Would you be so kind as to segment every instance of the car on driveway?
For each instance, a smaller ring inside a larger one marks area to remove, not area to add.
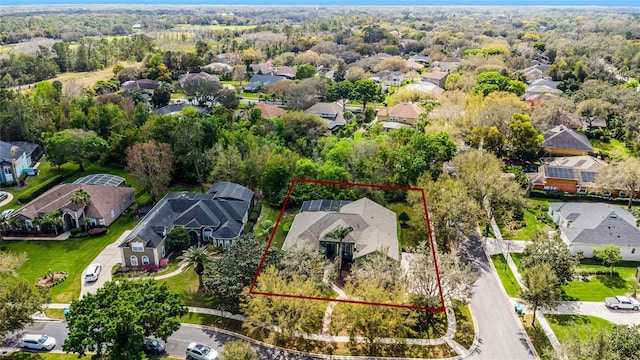
[[[613,297],[605,298],[605,305],[609,308],[616,310],[621,309],[638,310],[640,307],[640,302],[634,298],[623,296],[617,296]]]
[[[7,209],[3,211],[0,214],[3,218],[8,218],[13,214],[15,210],[13,209]]]
[[[25,334],[22,338],[20,342],[20,347],[25,349],[38,350],[44,350],[49,351],[51,350],[56,346],[56,339],[45,334]]]
[[[161,355],[166,353],[165,345],[162,341],[152,338],[145,338],[142,345],[142,349],[145,353],[150,354],[157,355]]]
[[[186,360],[213,360],[218,359],[218,352],[212,349],[208,346],[204,345],[200,343],[193,342],[188,345],[186,352]]]

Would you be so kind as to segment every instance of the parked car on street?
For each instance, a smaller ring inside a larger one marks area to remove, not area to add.
[[[188,345],[186,352],[186,360],[214,360],[218,358],[218,352],[212,349],[208,346],[199,343],[193,342]]]
[[[605,304],[606,306],[615,310],[621,309],[638,310],[640,307],[640,302],[636,299],[624,296],[618,296],[614,297],[610,297],[605,299]]]
[[[56,346],[56,339],[45,334],[25,334],[22,338],[20,342],[20,347],[25,349],[38,350],[44,350],[49,351],[51,350]]]
[[[164,354],[166,352],[165,348],[165,344],[161,341],[153,338],[145,338],[142,345],[142,349],[146,354],[160,355]]]

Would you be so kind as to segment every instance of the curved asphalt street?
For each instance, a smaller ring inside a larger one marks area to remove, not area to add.
[[[474,293],[470,301],[470,307],[477,324],[479,336],[477,346],[466,359],[515,360],[537,359],[525,332],[516,316],[511,303],[502,289],[493,271],[491,264],[484,251],[482,242],[478,236],[474,235],[466,239],[461,246],[461,259],[464,264],[471,264],[474,272],[479,276],[474,288]]]

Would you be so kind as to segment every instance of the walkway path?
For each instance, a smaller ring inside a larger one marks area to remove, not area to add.
[[[491,217],[491,225],[497,241],[500,243],[503,250],[503,254],[509,267],[513,273],[521,288],[525,288],[522,283],[522,278],[515,263],[509,253],[511,244],[504,241],[494,217]],[[554,349],[558,354],[562,354],[561,344],[542,312],[536,313],[536,318],[540,326],[547,336]],[[509,244],[509,247],[506,245]]]

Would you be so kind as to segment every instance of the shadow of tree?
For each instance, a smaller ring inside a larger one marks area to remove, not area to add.
[[[597,279],[606,287],[614,289],[625,289],[626,287],[626,280],[614,274],[614,275],[610,276],[600,275],[596,276],[596,280]]]

